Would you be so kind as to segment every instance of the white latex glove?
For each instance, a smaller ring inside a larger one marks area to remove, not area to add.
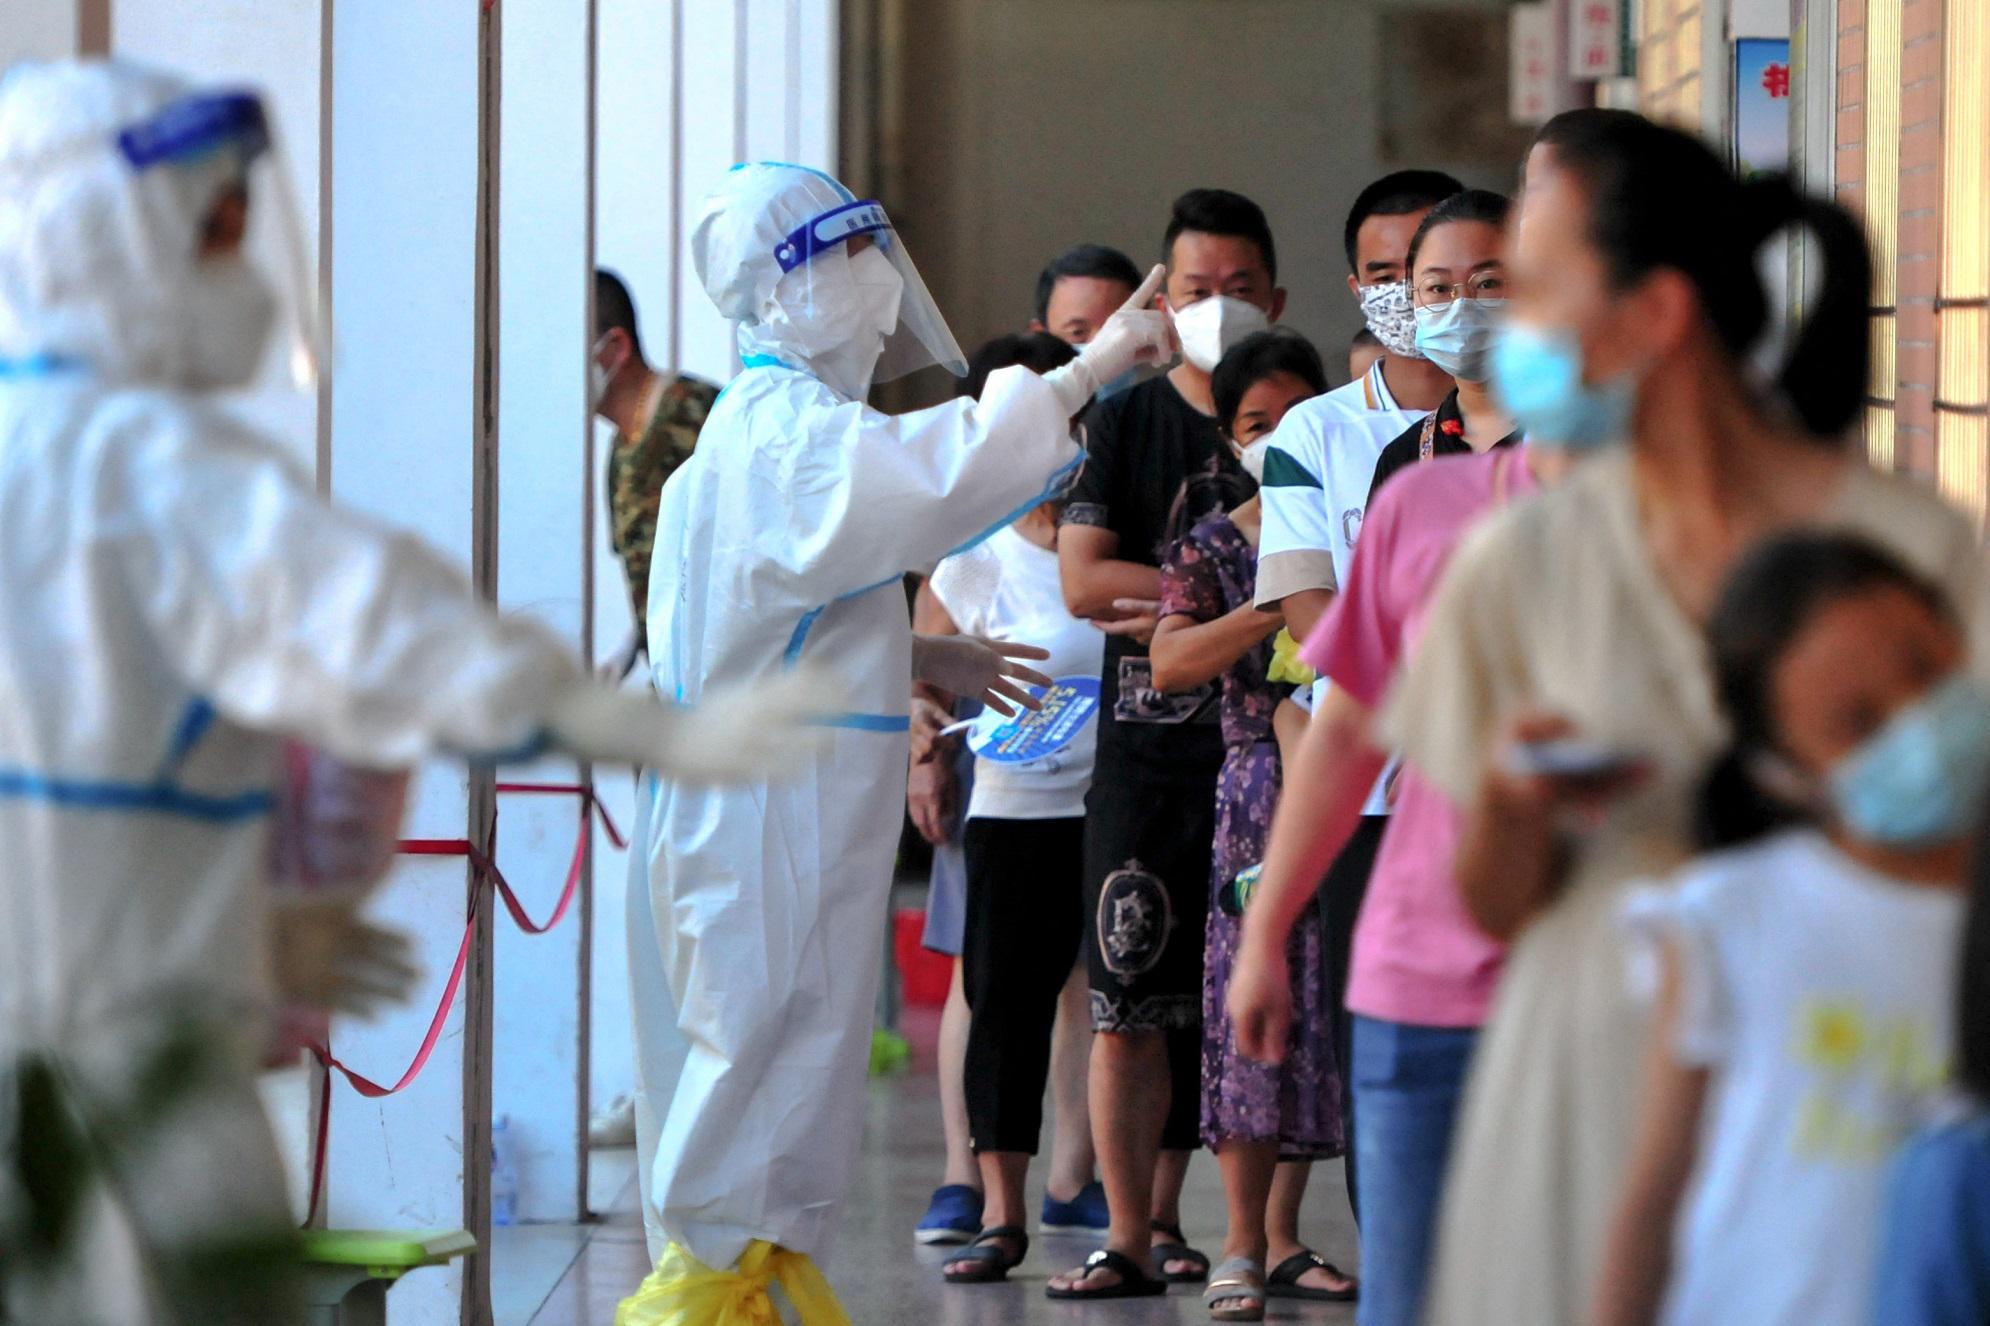
[[[1137,365],[1163,366],[1172,361],[1180,346],[1168,310],[1150,307],[1166,280],[1166,265],[1156,265],[1134,295],[1102,325],[1089,342],[1080,348],[1079,358],[1044,375],[1068,415],[1076,416],[1104,385]]]
[[[818,721],[832,717],[841,707],[842,688],[820,672],[800,669],[743,686],[715,692],[695,706],[670,706],[650,694],[589,687],[560,702],[548,719],[549,735],[560,748],[581,758],[645,768],[674,781],[693,783],[747,782],[794,767],[796,754],[817,748],[828,736]]]
[[[1023,644],[968,635],[915,636],[914,678],[961,697],[975,699],[1004,717],[1014,717],[1016,705],[1036,711],[1042,703],[1017,685],[1017,681],[1049,687],[1053,679],[1015,660],[1047,660],[1048,650]]]
[[[361,892],[356,890],[280,896],[270,914],[275,986],[285,1002],[370,1018],[383,1004],[406,1002],[420,973],[410,958],[411,947],[405,934],[371,924],[360,912]]]

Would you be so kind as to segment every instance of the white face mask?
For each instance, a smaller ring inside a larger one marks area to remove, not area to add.
[[[606,345],[608,337],[605,332],[602,337],[596,340],[590,350],[588,371],[589,377],[589,412],[598,412],[613,379],[620,366],[609,368],[601,363],[600,357]]]
[[[1416,343],[1416,321],[1409,281],[1404,280],[1361,287],[1360,304],[1369,329],[1392,355],[1420,360],[1423,356]]]
[[[1174,312],[1173,317],[1185,359],[1204,373],[1212,372],[1228,350],[1251,334],[1268,329],[1271,323],[1265,312],[1257,306],[1231,296],[1217,295],[1205,298]]]
[[[849,258],[849,275],[856,288],[868,325],[876,329],[880,336],[888,336],[897,329],[899,310],[904,290],[904,281],[891,261],[874,246]]]
[[[190,350],[186,369],[187,385],[203,389],[235,389],[252,382],[264,358],[276,319],[276,298],[259,272],[240,257],[201,261],[186,289]]]
[[[1270,443],[1270,434],[1265,434],[1237,452],[1240,464],[1253,481],[1262,484],[1266,456]]]

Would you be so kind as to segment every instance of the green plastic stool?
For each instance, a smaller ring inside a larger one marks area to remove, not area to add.
[[[390,1231],[306,1230],[301,1232],[306,1304],[312,1326],[386,1326],[386,1291],[409,1271],[443,1264],[477,1251],[477,1239],[465,1230]]]

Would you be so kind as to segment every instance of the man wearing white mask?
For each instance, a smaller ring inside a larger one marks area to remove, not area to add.
[[[1214,831],[1215,784],[1223,757],[1213,685],[1176,695],[1154,689],[1147,649],[1157,621],[1164,534],[1185,479],[1212,466],[1233,470],[1239,465],[1215,423],[1210,374],[1230,346],[1277,320],[1284,307],[1270,225],[1255,202],[1225,189],[1195,189],[1176,199],[1164,237],[1166,296],[1182,345],[1183,363],[1102,403],[1091,423],[1090,459],[1064,513],[1058,553],[1068,608],[1108,631],[1094,781],[1086,802],[1087,945],[1095,1038],[1091,1063],[1093,1120],[1112,1225],[1104,1246],[1084,1269],[1051,1281],[1058,1297],[1120,1297],[1160,1292],[1162,1280],[1200,1281],[1208,1271],[1208,1257],[1187,1247],[1179,1232],[1179,1194],[1189,1154],[1199,1144],[1202,953]]]
[[[662,492],[650,591],[653,677],[660,692],[689,702],[721,682],[773,680],[798,661],[819,660],[848,684],[851,708],[832,719],[828,750],[796,753],[787,783],[713,792],[666,778],[646,785],[629,927],[638,1052],[639,1170],[656,1271],[621,1309],[619,1324],[697,1326],[746,1303],[760,1313],[769,1281],[777,1277],[808,1326],[845,1319],[814,1263],[836,1231],[860,1142],[881,928],[905,794],[910,677],[1002,705],[1022,698],[1019,682],[1045,680],[1012,660],[1044,652],[962,636],[914,640],[900,587],[903,574],[972,544],[1065,490],[1083,461],[1070,423],[1106,380],[1173,352],[1166,315],[1147,311],[1161,272],[1068,365],[1041,376],[1019,366],[992,373],[981,396],[890,418],[863,403],[871,384],[936,364],[962,374],[962,355],[883,208],[818,171],[774,162],[737,166],[698,208],[690,245],[697,274],[721,313],[735,323],[743,369],[707,418],[701,444]]]
[[[759,772],[788,755],[801,721],[800,681],[698,714],[600,687],[552,634],[477,599],[460,570],[415,539],[325,501],[282,449],[226,414],[212,394],[253,379],[281,317],[279,293],[242,255],[255,221],[295,238],[261,100],[251,93],[198,91],[163,73],[110,62],[18,64],[0,82],[0,727],[0,1115],[0,1320],[286,1322],[284,1305],[241,1298],[241,1277],[190,1270],[289,1227],[283,1172],[252,1082],[263,1012],[277,993],[298,994],[298,955],[346,949],[356,920],[335,906],[294,917],[273,954],[268,894],[271,814],[277,800],[279,733],[366,769],[404,768],[438,752],[501,754],[546,746],[712,778]],[[291,289],[292,367],[310,381],[317,351],[306,278]],[[73,1207],[52,1207],[25,1156],[84,1190]],[[22,1220],[42,1245],[15,1257]],[[297,250],[276,271],[309,271]]]
[[[625,569],[634,624],[628,640],[603,666],[611,676],[625,676],[647,649],[646,621],[649,572],[659,496],[664,483],[694,450],[700,430],[718,394],[718,387],[690,375],[660,371],[649,363],[641,340],[634,303],[626,284],[613,272],[597,268],[594,283],[595,340],[590,351],[590,395],[594,414],[615,426],[616,434],[606,471],[610,545]]]
[[[1289,410],[1266,454],[1262,484],[1262,522],[1255,601],[1258,607],[1282,612],[1293,640],[1306,642],[1333,599],[1357,538],[1379,453],[1391,440],[1435,408],[1452,385],[1449,376],[1420,350],[1406,253],[1421,223],[1437,204],[1461,189],[1457,180],[1439,171],[1411,170],[1388,174],[1365,187],[1350,210],[1344,229],[1349,291],[1358,299],[1368,328],[1387,351],[1364,377]],[[1357,914],[1386,821],[1386,776],[1373,789],[1361,826],[1329,873],[1322,890],[1332,983],[1337,992],[1345,987],[1345,966]],[[1351,1022],[1337,1003],[1336,1043],[1344,1066],[1349,1056]],[[1351,1152],[1346,1164],[1349,1200],[1354,1201],[1356,1162]],[[1318,681],[1310,693],[1308,708],[1324,697],[1326,682]],[[1351,1119],[1354,1101],[1350,1090],[1343,1097],[1344,1113]]]

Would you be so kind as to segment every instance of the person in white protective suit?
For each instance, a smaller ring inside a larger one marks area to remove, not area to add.
[[[936,363],[963,374],[962,356],[879,202],[858,199],[830,176],[794,165],[758,163],[736,167],[699,209],[691,241],[697,273],[721,312],[735,323],[743,370],[716,402],[696,453],[663,489],[649,603],[655,684],[687,703],[721,682],[768,683],[802,660],[820,660],[854,699],[822,750],[796,753],[789,783],[713,789],[653,778],[641,805],[647,869],[630,887],[631,970],[639,1052],[639,1165],[656,1271],[618,1313],[618,1326],[695,1326],[778,1277],[808,1323],[844,1320],[813,1262],[833,1236],[858,1150],[881,934],[903,804],[908,752],[908,674],[999,703],[1017,698],[1016,680],[1044,680],[1009,660],[1043,654],[964,637],[914,640],[900,579],[997,530],[1069,485],[1083,459],[1070,423],[1100,386],[1138,363],[1170,359],[1173,331],[1164,312],[1147,311],[1155,280],[1114,317],[1074,362],[1044,377],[1018,367],[993,374],[983,395],[892,418],[863,403],[870,385]]]
[[[256,1299],[214,1259],[260,1245],[289,1222],[281,1168],[251,1081],[274,985],[341,1004],[322,967],[370,949],[355,918],[331,908],[288,928],[298,949],[271,955],[267,887],[279,733],[364,768],[404,767],[434,752],[513,753],[541,745],[708,778],[761,772],[792,749],[804,682],[693,712],[602,688],[550,633],[478,601],[460,571],[416,540],[326,502],[277,447],[223,413],[209,391],[247,383],[265,357],[278,300],[241,251],[249,218],[276,203],[262,103],[251,93],[199,93],[171,76],[106,62],[17,65],[0,82],[0,861],[0,1320],[43,1323],[288,1321],[283,1303]]]

